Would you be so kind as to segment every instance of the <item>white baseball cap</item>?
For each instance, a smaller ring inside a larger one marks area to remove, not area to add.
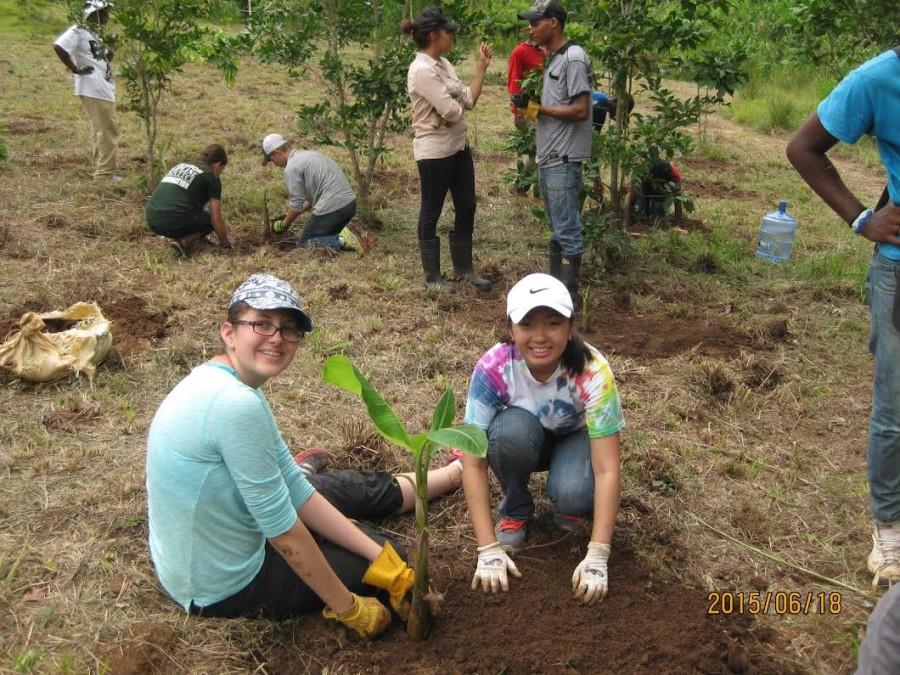
[[[567,318],[571,318],[574,310],[571,296],[565,285],[559,280],[549,274],[541,273],[534,273],[525,277],[515,284],[509,292],[507,298],[507,314],[512,323],[519,323],[532,310],[538,307],[547,307],[557,312]]]
[[[111,4],[105,0],[87,0],[84,4],[83,15],[85,20],[92,14],[103,9],[111,9]]]
[[[263,161],[263,165],[267,164],[270,160],[270,154],[274,151],[287,144],[287,142],[282,135],[275,133],[269,133],[264,139],[262,143]]]

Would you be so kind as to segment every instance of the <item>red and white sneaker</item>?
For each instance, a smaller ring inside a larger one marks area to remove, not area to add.
[[[306,475],[312,475],[320,472],[327,466],[330,461],[330,455],[326,450],[319,448],[310,448],[296,454],[294,457],[295,462]]]
[[[523,547],[526,538],[527,528],[526,529],[527,521],[513,518],[505,517],[495,526],[495,532],[498,542],[508,553],[515,553]]]

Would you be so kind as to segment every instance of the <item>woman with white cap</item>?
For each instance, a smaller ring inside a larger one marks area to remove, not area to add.
[[[219,331],[224,350],[186,376],[163,400],[150,426],[146,467],[150,553],[157,576],[165,593],[188,613],[203,616],[288,618],[324,608],[323,616],[339,621],[365,638],[375,637],[390,623],[390,613],[376,595],[388,602],[399,615],[407,615],[414,575],[383,533],[347,518],[383,518],[414,507],[414,481],[410,473],[402,483],[386,472],[344,471],[306,475],[291,456],[260,387],[286,369],[294,359],[301,339],[313,326],[290,283],[269,275],[256,273],[237,289]],[[461,465],[457,462],[429,473],[429,493],[437,495],[459,486]]]
[[[588,605],[604,598],[608,589],[607,565],[620,495],[619,432],[624,426],[618,390],[607,360],[597,349],[586,343],[574,329],[572,297],[562,282],[546,273],[528,274],[511,289],[506,300],[510,337],[491,348],[476,364],[470,383],[464,421],[478,426],[488,434],[489,447],[486,459],[463,455],[463,486],[478,546],[478,558],[472,587],[495,593],[508,590],[508,573],[521,576],[510,556],[525,544],[527,525],[536,508],[527,484],[531,473],[548,470],[547,493],[556,510],[554,522],[565,531],[591,533],[586,555],[573,574],[572,585],[576,599]],[[488,465],[498,479],[504,495],[498,525],[493,526],[489,496]]]
[[[494,53],[487,43],[480,44],[474,77],[469,87],[462,82],[445,56],[453,49],[457,24],[445,18],[439,9],[430,7],[423,10],[414,20],[406,19],[401,25],[402,30],[412,38],[419,50],[408,71],[407,86],[412,105],[413,150],[420,178],[421,203],[418,224],[418,236],[421,258],[427,287],[453,293],[454,289],[440,275],[440,240],[437,235],[437,225],[447,193],[451,194],[455,210],[454,227],[450,234],[450,251],[456,278],[471,284],[480,290],[490,290],[491,283],[474,272],[472,258],[472,240],[476,205],[474,164],[466,135],[465,111],[473,109],[481,94],[485,75]]]

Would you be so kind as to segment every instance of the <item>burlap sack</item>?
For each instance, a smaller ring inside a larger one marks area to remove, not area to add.
[[[29,312],[22,316],[19,323],[19,330],[0,346],[0,369],[25,380],[34,381],[50,381],[75,373],[83,373],[92,376],[96,367],[105,357],[112,343],[110,324],[96,304],[79,302],[65,310],[39,314]]]

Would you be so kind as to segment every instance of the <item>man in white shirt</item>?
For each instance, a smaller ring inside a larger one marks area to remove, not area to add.
[[[114,120],[115,88],[111,66],[113,52],[86,27],[92,24],[103,26],[108,22],[110,5],[107,0],[86,0],[83,12],[84,21],[83,25],[74,24],[59,36],[53,46],[58,57],[74,76],[74,89],[91,121],[94,174],[94,179],[101,178],[116,182],[122,179],[116,174],[118,131]]]

